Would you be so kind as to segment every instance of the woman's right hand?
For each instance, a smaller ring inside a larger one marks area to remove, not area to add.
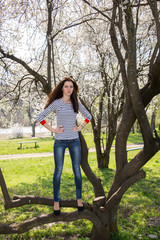
[[[56,130],[55,128],[55,133],[63,133],[64,131],[64,127],[62,126],[57,126]]]

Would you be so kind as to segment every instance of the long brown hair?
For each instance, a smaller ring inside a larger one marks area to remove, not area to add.
[[[68,81],[72,82],[74,87],[73,91],[71,95],[71,101],[73,106],[74,112],[77,112],[78,114],[78,101],[77,96],[79,89],[77,83],[70,77],[66,77],[64,78],[63,78],[55,88],[51,92],[48,97],[48,100],[44,108],[44,109],[46,108],[55,100],[63,97],[63,93],[62,89],[65,82]]]

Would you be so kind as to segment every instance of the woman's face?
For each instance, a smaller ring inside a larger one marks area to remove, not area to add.
[[[62,89],[63,91],[63,97],[64,95],[67,96],[71,96],[72,92],[73,94],[74,87],[72,82],[70,81],[65,81],[65,82]]]

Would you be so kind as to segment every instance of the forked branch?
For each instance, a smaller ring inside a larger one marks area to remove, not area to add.
[[[146,174],[144,170],[140,170],[139,172],[135,174],[131,177],[129,178],[124,182],[122,184],[117,191],[112,194],[112,195],[106,202],[105,207],[105,211],[107,211],[112,208],[120,202],[122,197],[129,187],[138,181],[144,178],[145,178]]]

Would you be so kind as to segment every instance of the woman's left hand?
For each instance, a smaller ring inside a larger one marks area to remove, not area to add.
[[[72,129],[74,132],[78,132],[82,130],[82,126],[80,125],[81,126],[77,126],[76,123]]]

